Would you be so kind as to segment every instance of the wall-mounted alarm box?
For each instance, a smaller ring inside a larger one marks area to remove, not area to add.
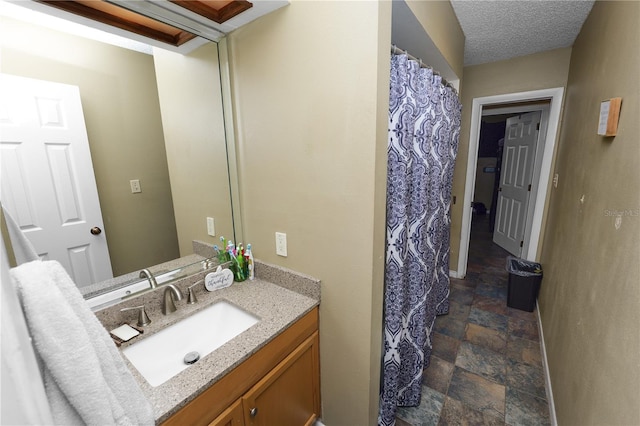
[[[622,98],[618,97],[617,98],[613,98],[601,102],[598,129],[598,135],[609,137],[617,135],[617,129]]]

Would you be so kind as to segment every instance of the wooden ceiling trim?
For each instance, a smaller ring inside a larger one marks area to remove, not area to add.
[[[245,0],[219,1],[209,1],[205,0],[201,1],[197,0],[168,0],[171,2],[202,16],[221,24],[250,8],[254,5],[250,2]],[[217,8],[214,6],[221,6]]]
[[[175,46],[179,46],[196,37],[195,35],[180,29],[138,14],[131,14],[128,18],[122,16],[124,9],[112,4],[100,1],[95,3],[100,5],[100,9],[91,7],[85,3],[69,0],[35,0],[35,1],[96,21],[109,25],[168,44]]]

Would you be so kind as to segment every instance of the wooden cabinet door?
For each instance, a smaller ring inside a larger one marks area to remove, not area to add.
[[[320,411],[319,384],[318,334],[316,331],[242,397],[245,426],[300,426],[313,424]]]
[[[243,426],[244,424],[243,412],[242,399],[239,399],[234,403],[209,424],[209,426]]]

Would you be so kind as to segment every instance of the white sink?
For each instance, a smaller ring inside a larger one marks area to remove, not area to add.
[[[156,387],[190,366],[185,361],[185,355],[192,352],[197,352],[201,359],[258,322],[259,318],[245,311],[226,301],[218,301],[210,306],[128,347],[124,348],[122,352],[147,381],[151,386]]]

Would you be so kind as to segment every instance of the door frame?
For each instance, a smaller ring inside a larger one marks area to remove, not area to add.
[[[533,261],[537,260],[537,254],[541,241],[541,234],[543,218],[547,207],[546,203],[547,195],[550,190],[549,186],[551,171],[559,130],[564,91],[563,87],[474,98],[472,102],[471,123],[463,208],[460,242],[457,270],[450,271],[450,275],[456,278],[462,278],[466,276],[471,228],[472,210],[472,203],[475,190],[475,180],[482,113],[485,106],[536,101],[550,101],[546,131],[541,127],[541,134],[544,134],[544,138],[539,138],[538,145],[544,139],[544,145],[540,156],[536,155],[536,166],[534,170],[534,184],[532,188],[531,200],[534,204],[533,211],[526,227],[530,230],[528,243],[523,252],[522,258]]]

